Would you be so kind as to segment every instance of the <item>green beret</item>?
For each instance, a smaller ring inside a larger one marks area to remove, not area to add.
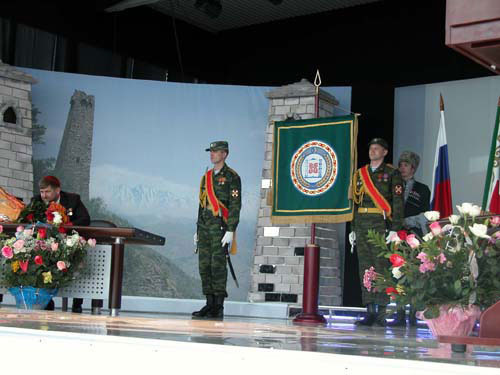
[[[223,150],[228,151],[228,142],[226,141],[215,141],[209,144],[211,145],[204,151],[216,151]]]
[[[373,144],[377,144],[383,147],[387,150],[388,150],[388,144],[384,139],[380,138],[375,138],[371,140],[368,145],[369,146]]]

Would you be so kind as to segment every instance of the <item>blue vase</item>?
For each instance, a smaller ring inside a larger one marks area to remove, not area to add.
[[[53,289],[37,288],[29,286],[23,286],[19,287],[12,287],[8,289],[9,291],[14,297],[16,301],[16,306],[18,309],[37,310],[43,310],[54,296],[58,293],[58,288]]]

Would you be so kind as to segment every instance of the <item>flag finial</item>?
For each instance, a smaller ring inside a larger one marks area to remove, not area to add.
[[[443,98],[441,93],[440,95],[440,111],[444,111],[444,103]]]

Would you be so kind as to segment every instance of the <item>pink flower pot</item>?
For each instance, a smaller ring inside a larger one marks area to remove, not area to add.
[[[419,319],[425,320],[431,331],[436,338],[440,335],[457,336],[468,336],[472,331],[477,320],[480,316],[481,312],[478,306],[474,305],[464,308],[458,306],[452,307],[448,305],[444,305],[440,307],[440,314],[438,318],[432,319],[426,319],[422,311],[418,311],[416,315]]]

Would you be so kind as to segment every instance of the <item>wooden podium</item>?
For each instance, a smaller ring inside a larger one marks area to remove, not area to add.
[[[157,246],[163,246],[165,243],[165,238],[161,236],[150,233],[137,228],[118,228],[83,226],[63,226],[69,232],[75,230],[83,237],[87,239],[92,238],[96,239],[97,244],[106,245],[111,245],[111,270],[110,274],[109,307],[111,316],[117,316],[121,307],[122,291],[123,268],[125,245],[130,244]],[[26,225],[24,224],[14,224],[4,223],[2,225],[5,233],[13,235],[19,225]]]

